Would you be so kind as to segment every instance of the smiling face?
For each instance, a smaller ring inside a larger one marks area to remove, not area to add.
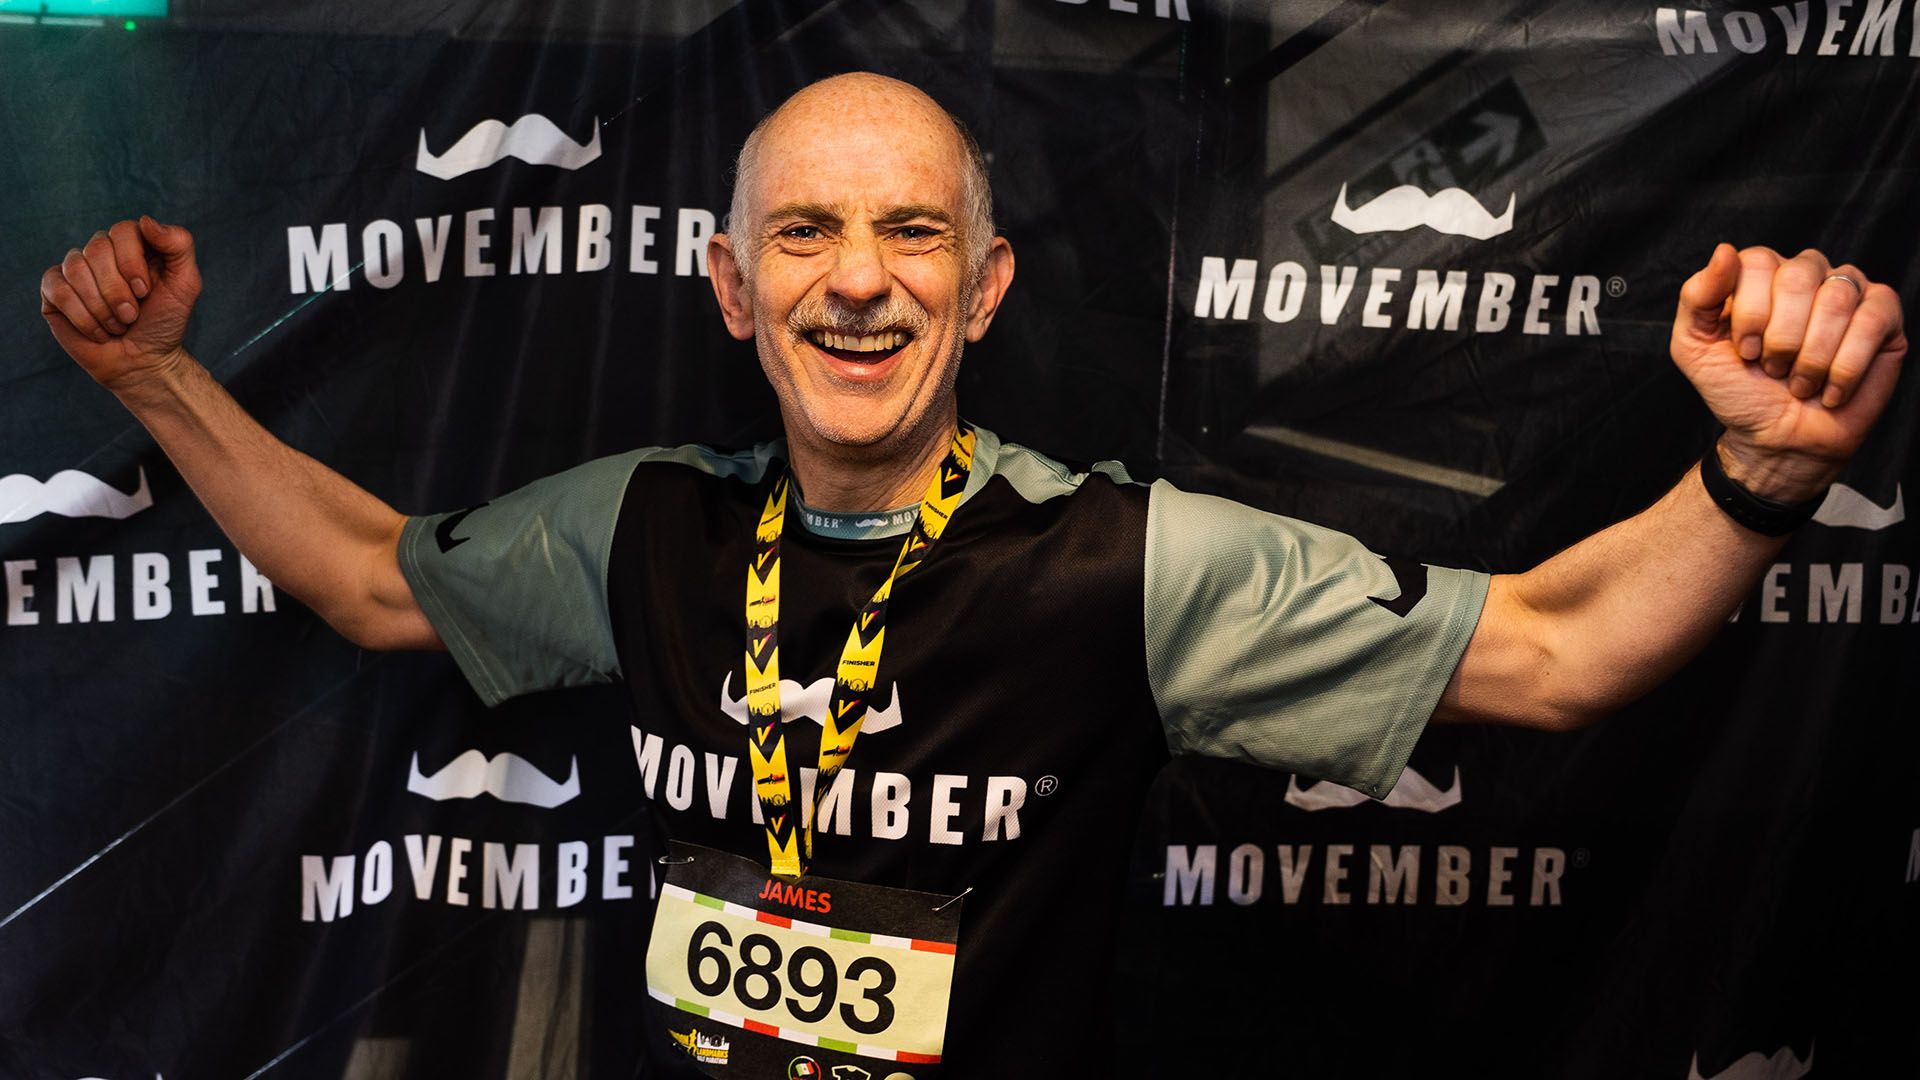
[[[856,74],[814,84],[789,99],[763,128],[738,206],[746,212],[709,249],[713,280],[729,330],[739,339],[753,338],[764,370],[778,397],[789,440],[871,454],[916,453],[932,440],[942,446],[955,418],[954,385],[963,344],[983,336],[1012,274],[1012,255],[1004,240],[976,237],[967,197],[968,150],[950,119],[930,98],[902,82]]]

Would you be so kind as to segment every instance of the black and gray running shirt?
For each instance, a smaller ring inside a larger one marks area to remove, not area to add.
[[[1348,536],[1161,483],[1136,486],[1111,462],[1080,474],[981,429],[963,504],[925,564],[895,586],[878,685],[855,749],[820,808],[811,873],[966,898],[946,1044],[947,1076],[1094,1075],[1105,1058],[1111,949],[1136,822],[1149,782],[1171,752],[1235,758],[1384,795],[1391,790],[1471,635],[1487,591],[1485,574],[1383,561]],[[641,450],[591,462],[460,513],[408,521],[399,561],[415,595],[475,690],[489,705],[534,690],[623,679],[633,702],[637,775],[660,835],[766,860],[749,763],[742,666],[744,580],[775,443],[731,455],[699,447]],[[821,513],[799,504],[790,513],[782,548],[781,670],[790,760],[813,763],[834,666],[854,616],[889,570],[916,507],[868,514]],[[648,1033],[648,1052],[664,1066],[676,1052],[664,1033]],[[811,805],[813,769],[801,769],[800,799]]]

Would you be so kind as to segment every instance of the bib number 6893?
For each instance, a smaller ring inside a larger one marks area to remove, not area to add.
[[[768,1010],[780,1003],[787,988],[795,992],[784,997],[785,1010],[802,1023],[821,1021],[838,1006],[840,1017],[847,1027],[866,1036],[880,1033],[892,1024],[896,1009],[889,995],[898,981],[894,967],[877,957],[862,955],[850,962],[842,973],[827,950],[804,945],[785,957],[779,943],[767,934],[751,933],[739,939],[737,967],[728,949],[735,945],[724,924],[708,920],[699,926],[688,942],[687,974],[694,987],[709,998],[723,996],[730,986],[734,997],[754,1010]],[[863,1000],[873,1007],[864,1018],[858,1002],[837,1002],[842,978],[863,992]],[[877,977],[871,986],[861,983],[868,974]]]

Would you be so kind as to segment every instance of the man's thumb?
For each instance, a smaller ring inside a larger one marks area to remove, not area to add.
[[[164,259],[169,268],[192,259],[193,245],[191,233],[183,227],[162,224],[149,215],[142,215],[138,223],[143,237],[148,245]]]
[[[1731,244],[1721,243],[1716,248],[1707,265],[1683,283],[1680,293],[1680,322],[1696,333],[1710,337],[1719,335],[1727,301],[1733,294],[1739,282],[1741,266],[1738,254]]]

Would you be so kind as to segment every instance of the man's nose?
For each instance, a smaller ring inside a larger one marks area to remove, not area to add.
[[[885,265],[880,243],[877,238],[850,236],[838,248],[834,267],[825,284],[828,290],[851,304],[862,305],[884,297],[890,289],[891,277]]]

